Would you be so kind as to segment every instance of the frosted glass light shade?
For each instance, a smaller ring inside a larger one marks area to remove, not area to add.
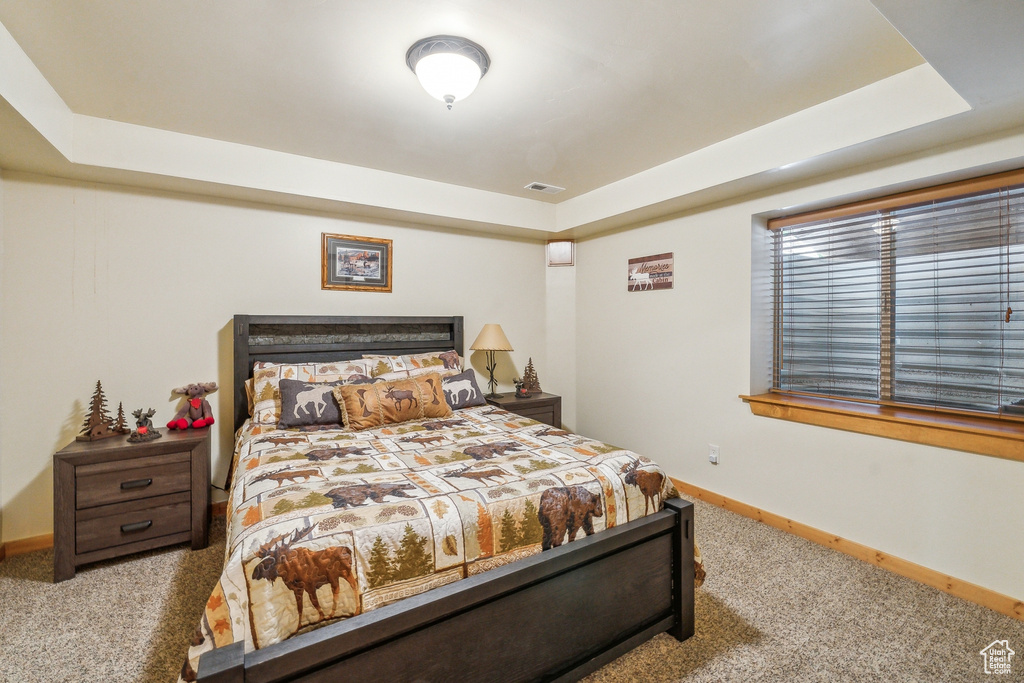
[[[480,67],[473,61],[461,55],[452,53],[435,53],[424,57],[417,63],[415,71],[420,84],[431,96],[448,104],[450,108],[453,103],[463,99],[474,91],[481,77]]]
[[[420,40],[407,51],[406,60],[409,67],[416,75],[423,88],[433,97],[445,102],[450,110],[455,101],[462,100],[473,92],[482,76],[487,73],[490,63],[488,55],[482,47],[466,39],[453,36],[436,36]]]

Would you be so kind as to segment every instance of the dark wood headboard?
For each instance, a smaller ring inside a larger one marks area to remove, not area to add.
[[[454,349],[463,356],[463,316],[288,316],[234,315],[234,430],[238,429],[247,418],[247,401],[244,384],[253,374],[253,362],[266,361],[284,363],[323,362],[361,358],[363,352],[387,355],[402,355]]]

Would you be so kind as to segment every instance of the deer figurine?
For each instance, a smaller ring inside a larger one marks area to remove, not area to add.
[[[624,465],[619,472],[625,474],[623,479],[626,484],[637,486],[645,497],[645,515],[647,515],[649,504],[656,512],[658,508],[654,499],[659,496],[659,503],[665,476],[659,471],[650,472],[639,468],[639,461],[633,461]]]
[[[132,412],[136,420],[136,429],[132,431],[127,440],[133,443],[143,442],[161,438],[161,433],[155,429],[151,419],[155,414],[155,409],[151,408],[145,411],[141,408]]]

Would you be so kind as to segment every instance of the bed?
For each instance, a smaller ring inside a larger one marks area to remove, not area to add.
[[[300,381],[319,383],[330,379],[344,420],[377,419],[378,408],[366,409],[367,391],[405,397],[394,387],[419,386],[417,407],[431,404],[429,392],[454,357],[463,356],[462,317],[234,316],[234,426],[238,430],[230,480],[225,570],[206,607],[182,673],[182,680],[231,681],[425,680],[497,681],[576,680],[663,631],[682,641],[694,633],[693,505],[674,496],[667,476],[643,456],[485,405],[425,414],[421,420],[384,422],[361,431],[317,424],[282,430],[261,418],[274,373],[279,374],[278,417],[292,410],[283,375],[302,367]],[[389,359],[384,383],[340,377],[337,371],[359,367],[367,353]],[[437,367],[412,368],[417,358],[438,361]],[[446,390],[459,376],[452,366],[444,378]],[[251,419],[247,382],[255,403]]]

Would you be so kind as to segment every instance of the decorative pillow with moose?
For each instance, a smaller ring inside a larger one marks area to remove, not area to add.
[[[443,418],[451,415],[451,409],[445,400],[440,374],[432,373],[408,379],[352,385],[348,384],[333,387],[332,392],[342,410],[341,414],[345,427],[354,430],[359,430],[427,418]]]
[[[339,426],[343,423],[338,404],[332,392],[333,387],[343,384],[342,380],[318,383],[287,379],[280,379],[279,384],[281,399],[281,411],[278,425],[281,429],[315,425],[332,425]]]
[[[470,369],[460,374],[443,378],[442,387],[447,402],[452,409],[456,410],[485,404],[486,402],[477,382],[474,370]]]

